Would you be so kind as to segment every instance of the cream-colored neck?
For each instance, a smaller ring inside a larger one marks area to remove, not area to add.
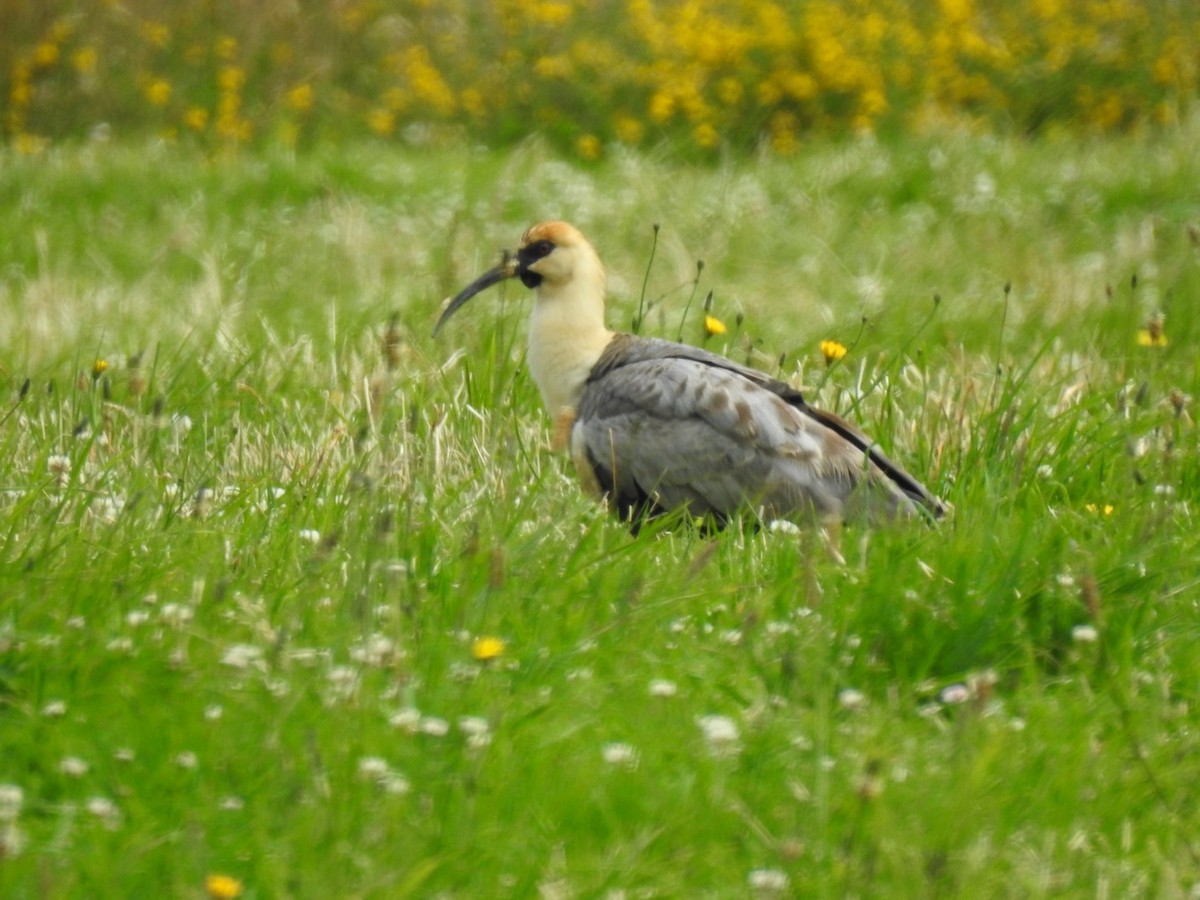
[[[604,296],[602,272],[599,278],[575,278],[565,284],[539,286],[531,316],[527,359],[531,373],[551,416],[557,416],[564,410],[574,410],[589,373],[614,335],[604,324]]]

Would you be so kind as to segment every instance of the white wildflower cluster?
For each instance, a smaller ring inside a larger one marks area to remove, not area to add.
[[[93,796],[86,801],[85,808],[89,813],[102,821],[107,828],[114,829],[120,825],[120,811],[116,804],[109,798],[102,796]]]
[[[265,671],[264,655],[262,649],[254,644],[231,644],[221,656],[221,664],[237,669],[253,669]]]
[[[837,698],[839,704],[843,709],[850,710],[857,710],[866,706],[867,698],[863,692],[853,688],[845,688],[839,691]]]
[[[648,690],[650,695],[654,697],[665,698],[675,697],[679,691],[675,682],[665,679],[653,679],[649,684]]]
[[[747,879],[749,887],[754,891],[760,893],[785,893],[789,886],[789,878],[785,872],[776,869],[758,868],[750,871]]]
[[[621,742],[611,742],[603,745],[601,752],[604,762],[615,767],[633,769],[637,767],[639,760],[639,754],[636,748],[629,743]]]
[[[394,795],[402,795],[408,793],[410,789],[410,783],[404,776],[390,766],[383,758],[376,756],[363,756],[358,763],[358,772],[361,778],[372,781],[386,793]]]
[[[370,667],[381,668],[389,666],[403,655],[392,639],[384,635],[375,633],[352,645],[349,652],[352,660]]]
[[[357,695],[360,685],[360,673],[357,668],[346,665],[336,665],[329,668],[327,672],[327,689],[325,695],[325,701],[328,706],[351,700]]]
[[[87,773],[90,767],[86,761],[78,757],[69,755],[63,758],[59,764],[59,771],[70,777],[78,778]]]
[[[711,714],[698,717],[697,722],[710,752],[716,756],[733,756],[738,754],[741,749],[739,728],[732,718],[722,715]]]
[[[464,716],[459,718],[457,723],[459,731],[465,736],[468,748],[475,750],[482,750],[491,744],[492,734],[489,721],[485,718],[478,716]]]
[[[24,791],[16,784],[0,784],[0,859],[16,857],[23,851],[26,841],[23,831],[17,825],[24,801]]]

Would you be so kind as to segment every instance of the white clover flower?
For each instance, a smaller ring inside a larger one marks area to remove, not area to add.
[[[608,765],[630,768],[636,768],[639,760],[639,754],[636,748],[630,744],[622,742],[611,742],[603,745],[602,750],[602,758]]]
[[[191,622],[194,616],[194,610],[189,606],[185,604],[173,603],[167,603],[162,606],[160,610],[160,616],[167,624],[176,627],[181,627],[186,625]]]
[[[298,538],[302,541],[313,544],[318,544],[321,540],[321,535],[319,531],[312,529],[301,529],[298,533]]]
[[[740,749],[740,733],[737,725],[732,718],[721,715],[706,715],[698,718],[697,722],[710,749],[716,755],[729,755],[736,754]]]
[[[221,664],[242,670],[252,666],[257,667],[263,660],[263,650],[258,646],[246,644],[234,644],[227,648],[221,659]]]
[[[53,718],[61,717],[66,714],[67,707],[66,702],[60,699],[56,699],[47,702],[42,708],[41,713],[42,717]]]
[[[193,751],[185,751],[178,754],[175,758],[175,763],[181,768],[189,770],[195,769],[198,764],[198,757]]]
[[[85,805],[86,810],[91,814],[99,818],[107,820],[113,820],[117,818],[119,814],[118,808],[114,802],[107,797],[99,796],[95,796],[88,799]]]
[[[230,811],[237,811],[243,809],[245,804],[243,799],[234,795],[228,795],[220,799],[218,806],[221,810]]]
[[[1072,630],[1071,635],[1073,640],[1077,643],[1095,643],[1099,638],[1099,632],[1094,626],[1086,624],[1075,626]]]
[[[204,709],[204,718],[209,721],[214,721],[220,719],[223,715],[223,707],[218,704],[211,704]]]
[[[365,756],[359,759],[358,766],[358,771],[360,775],[372,778],[378,778],[386,774],[390,771],[390,767],[387,762],[383,758],[376,756]]]
[[[664,679],[652,679],[649,684],[649,692],[651,696],[663,698],[667,698],[676,696],[678,689],[676,684],[672,681]]]
[[[378,780],[381,787],[386,793],[397,796],[407,794],[411,787],[409,781],[403,776],[395,772],[390,772]]]
[[[955,705],[962,704],[971,698],[971,691],[966,685],[959,683],[955,683],[944,688],[940,691],[939,696],[940,702],[946,705]]]
[[[0,822],[12,822],[18,818],[24,799],[24,794],[21,786],[6,783],[0,785]]]
[[[62,773],[71,777],[80,777],[87,773],[89,766],[87,762],[79,757],[71,756],[66,756],[59,762],[59,769]]]
[[[843,708],[849,710],[859,709],[865,705],[867,700],[866,695],[862,692],[853,688],[845,688],[839,692],[838,697],[839,705]]]
[[[380,634],[372,634],[364,642],[354,645],[350,650],[350,655],[353,660],[373,667],[380,668],[386,666],[396,658],[397,652],[394,642],[389,638]]]
[[[422,717],[419,710],[413,707],[409,707],[398,711],[390,716],[388,720],[389,725],[402,729],[410,733],[414,733],[419,730],[420,724]]]
[[[446,720],[438,717],[428,716],[423,716],[420,720],[418,728],[420,732],[433,737],[443,737],[449,732],[449,725]]]
[[[464,716],[459,718],[457,724],[460,731],[469,737],[488,733],[490,729],[490,725],[487,719],[479,716]]]
[[[759,892],[782,893],[788,889],[789,881],[787,874],[780,870],[772,869],[753,869],[748,875],[748,883],[751,889]]]
[[[47,471],[54,479],[56,484],[60,487],[64,487],[69,484],[71,475],[72,463],[70,457],[64,455],[56,454],[48,457],[47,462]]]

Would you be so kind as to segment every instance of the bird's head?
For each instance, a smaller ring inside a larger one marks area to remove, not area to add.
[[[490,286],[513,277],[519,278],[526,287],[537,290],[540,298],[582,290],[588,299],[593,298],[602,305],[604,290],[604,270],[594,250],[584,236],[573,225],[560,221],[547,221],[533,226],[525,232],[515,253],[506,250],[500,263],[482,275],[453,298],[443,312],[434,330],[435,336],[449,318],[470,299]]]

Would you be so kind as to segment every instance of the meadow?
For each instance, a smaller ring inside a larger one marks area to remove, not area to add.
[[[1200,163],[1197,122],[1155,134],[1022,140],[950,128],[904,139],[814,139],[792,159],[768,154],[706,165],[620,148],[584,166],[547,141],[428,152],[364,143],[216,156],[164,140],[62,143],[31,157],[10,147],[0,163],[0,893],[7,897],[164,896],[193,897],[1194,896],[1200,881],[1197,726],[1200,454],[1192,400],[1200,391]],[[862,426],[955,507],[938,527],[847,528],[838,559],[814,529],[645,530],[636,538],[579,490],[567,461],[549,450],[549,424],[522,363],[527,293],[517,284],[478,299],[434,341],[430,333],[443,300],[492,263],[533,219],[568,217],[592,238],[610,268],[610,322],[692,341],[779,374]],[[838,341],[847,354],[827,364],[820,341]]]

